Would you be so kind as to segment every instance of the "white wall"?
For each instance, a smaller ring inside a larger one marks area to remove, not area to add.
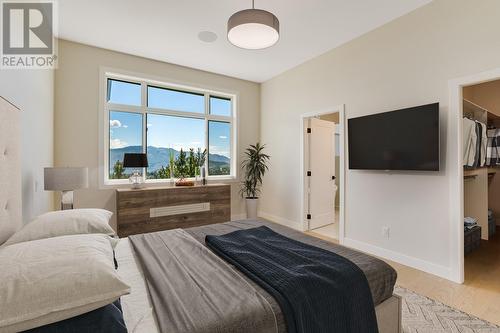
[[[98,184],[99,150],[99,71],[102,66],[161,78],[166,82],[170,81],[217,90],[236,92],[238,96],[238,148],[239,154],[237,162],[238,167],[245,148],[259,139],[260,127],[260,84],[166,63],[120,53],[59,39],[59,66],[55,78],[55,166],[89,166],[89,175],[90,189],[75,191],[75,207],[99,207],[115,211],[115,193],[113,189],[100,189]],[[236,180],[232,184],[231,210],[234,218],[241,218],[244,213],[244,203],[238,194],[239,184]]]
[[[346,244],[449,278],[452,264],[450,239],[452,232],[449,208],[450,198],[450,164],[446,158],[450,151],[458,151],[458,143],[448,137],[448,80],[500,66],[499,20],[500,0],[435,0],[434,2],[264,83],[261,88],[261,141],[267,145],[271,160],[270,172],[265,177],[261,206],[262,216],[271,216],[292,226],[304,218],[300,215],[300,117],[302,113],[325,110],[340,104],[345,104],[348,118],[434,102],[440,102],[441,138],[441,172],[404,172],[346,171]],[[390,227],[390,239],[385,238],[380,231],[384,225]]]
[[[53,208],[53,193],[43,191],[43,168],[53,166],[53,160],[54,82],[54,72],[50,70],[0,70],[0,94],[6,98],[21,109],[22,115],[22,193],[23,219],[24,223],[28,222],[34,217]]]

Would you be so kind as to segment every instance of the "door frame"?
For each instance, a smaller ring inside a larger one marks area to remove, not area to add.
[[[300,215],[301,213],[302,231],[309,231],[309,225],[306,214],[308,204],[307,200],[306,181],[306,158],[309,148],[306,130],[306,123],[309,118],[334,113],[339,113],[339,124],[337,124],[339,131],[340,160],[338,173],[340,180],[337,194],[340,195],[339,204],[339,243],[343,245],[345,236],[345,195],[345,155],[346,151],[345,146],[345,105],[341,104],[327,109],[314,112],[303,113],[300,117],[300,171],[299,178],[300,184],[301,202]]]
[[[451,143],[448,153],[448,159],[450,167],[450,198],[449,202],[450,220],[450,228],[452,235],[450,241],[450,252],[451,266],[450,279],[458,283],[464,283],[464,231],[463,227],[464,211],[463,161],[463,149],[462,145],[463,135],[463,125],[462,121],[463,113],[463,87],[483,83],[500,79],[500,68],[492,70],[483,72],[476,74],[454,79],[449,81],[449,114],[448,118]]]

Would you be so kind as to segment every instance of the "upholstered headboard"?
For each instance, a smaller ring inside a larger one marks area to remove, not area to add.
[[[20,110],[15,106],[0,96],[0,245],[4,243],[8,238],[20,228],[22,224],[21,187],[21,163],[20,148],[21,144],[20,125]]]

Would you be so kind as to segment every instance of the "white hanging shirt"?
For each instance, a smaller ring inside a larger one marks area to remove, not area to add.
[[[474,163],[476,151],[477,135],[475,130],[476,126],[474,121],[464,117],[463,120],[463,165],[473,167]]]

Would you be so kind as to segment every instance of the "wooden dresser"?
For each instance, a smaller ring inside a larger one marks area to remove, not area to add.
[[[119,237],[125,237],[131,235],[178,228],[186,228],[230,221],[231,211],[231,192],[230,185],[211,184],[211,185],[188,187],[165,187],[145,188],[136,190],[130,189],[116,189],[117,230]]]

